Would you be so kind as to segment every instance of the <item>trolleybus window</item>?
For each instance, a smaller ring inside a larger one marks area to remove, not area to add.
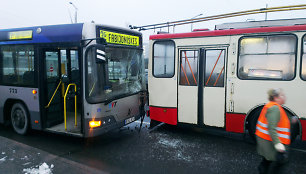
[[[181,68],[180,77],[180,85],[197,86],[198,78],[198,50],[184,50],[180,52],[181,61],[181,65],[180,70]]]
[[[305,38],[306,34],[303,38],[303,46],[302,61],[301,76],[302,79],[305,80],[306,80],[306,42]]]
[[[265,36],[245,37],[240,40],[238,68],[238,77],[241,79],[262,79],[285,80],[292,80],[295,76],[296,47],[296,37],[293,35],[275,35],[271,36]]]
[[[1,47],[1,51],[2,59],[0,65],[2,65],[1,70],[2,78],[1,84],[13,85],[28,86],[33,86],[34,84],[34,50],[32,46],[26,45],[28,46],[5,46]]]
[[[204,85],[208,87],[223,87],[224,85],[224,66],[225,50],[206,50],[206,54],[205,71],[205,83]]]
[[[155,42],[153,48],[154,52],[153,53],[153,75],[156,77],[166,78],[173,77],[174,75],[174,53],[175,49],[174,42],[172,41],[157,41],[159,42]]]
[[[142,84],[142,61],[141,63],[142,50],[138,49],[134,49],[111,47],[106,47],[106,57],[108,61],[107,65],[103,64],[96,64],[95,58],[94,54],[88,54],[87,67],[87,87],[86,92],[87,100],[94,103],[98,102],[102,102],[111,99],[125,95],[129,95],[134,94],[142,90]],[[105,72],[108,73],[105,76]]]

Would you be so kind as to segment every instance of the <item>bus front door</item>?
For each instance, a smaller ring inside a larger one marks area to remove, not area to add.
[[[44,83],[45,97],[46,118],[45,120],[46,122],[46,127],[50,127],[59,124],[63,122],[63,104],[62,100],[61,83],[60,85],[61,79],[61,67],[60,50],[55,50],[53,51],[44,51],[44,55],[45,65],[44,70],[45,68],[45,75],[44,73],[45,78]]]
[[[43,51],[44,59],[44,80],[43,87],[45,91],[45,108],[46,114],[45,119],[45,126],[48,130],[58,132],[76,133],[79,134],[81,133],[81,117],[80,115],[81,111],[77,112],[77,108],[81,108],[81,102],[80,97],[76,97],[79,92],[74,93],[75,89],[75,84],[77,89],[81,88],[80,87],[79,54],[78,49],[56,49],[52,50],[48,49]],[[67,91],[68,84],[73,84],[69,89],[69,91]],[[64,119],[66,114],[66,125]],[[66,112],[63,110],[66,105]]]

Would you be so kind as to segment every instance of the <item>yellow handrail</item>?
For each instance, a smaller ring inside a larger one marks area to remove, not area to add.
[[[70,86],[74,86],[75,88],[75,126],[77,126],[77,98],[76,91],[77,93],[77,88],[76,84],[72,83],[70,84],[69,84],[66,90],[64,98],[64,118],[65,126],[65,130],[67,130],[67,123],[66,119],[67,115],[66,100],[67,94],[69,90]]]
[[[44,107],[46,108],[50,107],[50,105],[55,95],[58,90],[59,87],[62,82],[62,81],[61,79],[58,85],[51,98],[47,106]]]

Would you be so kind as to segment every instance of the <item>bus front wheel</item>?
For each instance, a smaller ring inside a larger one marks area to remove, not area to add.
[[[16,132],[21,135],[25,135],[27,133],[29,120],[28,114],[26,109],[24,105],[20,103],[16,103],[12,106],[11,113],[11,123],[15,131]]]

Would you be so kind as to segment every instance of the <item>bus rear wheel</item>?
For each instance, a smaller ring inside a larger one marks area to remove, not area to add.
[[[13,129],[14,127],[15,132],[21,135],[25,135],[27,132],[28,131],[29,119],[27,111],[24,105],[20,103],[16,103],[12,106],[11,113],[11,122]]]
[[[247,121],[248,121],[248,132],[251,138],[255,143],[256,141],[255,133],[256,131],[256,127],[257,121],[261,112],[262,108],[261,106],[260,108],[258,108],[252,112]]]
[[[255,137],[256,126],[259,116],[263,107],[260,107],[253,111],[248,119],[248,131],[250,136],[255,143],[256,141],[256,135]],[[300,128],[298,123],[294,123],[296,124],[291,124],[291,142],[294,142],[296,138],[299,134]],[[285,109],[286,113],[287,114],[290,119],[294,114]]]

